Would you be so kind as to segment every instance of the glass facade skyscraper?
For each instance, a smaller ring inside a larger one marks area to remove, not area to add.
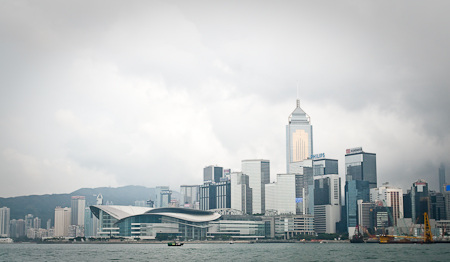
[[[336,223],[340,221],[341,217],[341,180],[338,174],[330,174],[328,175],[322,175],[314,177],[314,205],[314,217],[315,229],[316,233],[336,233]]]
[[[360,147],[358,150],[350,149],[347,150],[347,154],[345,156],[345,167],[346,181],[356,180],[369,181],[369,188],[377,188],[377,181],[376,158],[376,154],[364,152]]]
[[[220,182],[220,179],[223,175],[223,167],[213,166],[212,165],[204,168],[204,183],[213,182]]]
[[[72,196],[71,199],[71,225],[84,225],[84,221],[85,203],[85,196]]]
[[[295,110],[291,114],[288,119],[288,123],[289,123],[286,127],[286,165],[287,173],[292,173],[290,169],[290,163],[302,161],[309,158],[313,153],[313,137],[312,126],[310,122],[310,118],[300,107],[300,101],[301,100],[297,99],[296,106]]]
[[[369,182],[360,180],[352,180],[346,181],[345,190],[345,198],[346,202],[345,202],[347,214],[347,228],[355,228],[358,224],[357,217],[358,217],[357,202],[359,200],[363,200],[363,202],[370,202],[370,195]],[[349,233],[351,233],[350,231],[349,229]]]
[[[410,191],[411,203],[411,210],[412,220],[417,222],[419,224],[424,224],[424,212],[430,213],[430,200],[429,196],[428,183],[422,179],[417,180],[419,181],[414,182],[412,187]]]
[[[338,174],[338,160],[336,159],[326,159],[325,158],[321,159],[313,160],[313,172],[314,176],[318,176],[332,174]]]
[[[362,148],[346,149],[345,162],[345,173],[346,177],[345,192],[345,206],[347,227],[350,236],[354,235],[356,226],[359,225],[358,216],[358,206],[357,201],[362,199],[363,202],[370,202],[370,188],[377,188],[376,154],[363,152]]]
[[[231,181],[223,181],[225,182],[211,183],[205,183],[204,185],[200,185],[199,190],[199,204],[200,210],[220,209],[227,208],[231,208]]]

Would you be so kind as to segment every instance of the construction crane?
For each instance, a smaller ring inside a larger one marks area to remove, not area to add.
[[[424,242],[427,243],[434,243],[433,238],[431,230],[431,228],[428,215],[426,211],[424,214]]]

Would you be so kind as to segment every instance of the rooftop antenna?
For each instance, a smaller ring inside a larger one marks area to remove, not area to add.
[[[297,79],[297,100],[296,101],[297,107],[300,107],[299,92],[299,84]]]

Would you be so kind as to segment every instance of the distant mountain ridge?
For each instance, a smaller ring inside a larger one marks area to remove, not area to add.
[[[104,203],[111,202],[115,205],[134,205],[135,201],[142,200],[155,199],[155,188],[149,188],[142,186],[125,186],[123,187],[113,188],[109,187],[91,188],[81,188],[69,194],[54,194],[22,196],[6,198],[0,198],[0,207],[6,207],[10,208],[10,219],[24,219],[27,214],[33,214],[34,217],[39,217],[41,220],[41,227],[46,229],[46,223],[48,219],[52,219],[52,226],[54,222],[54,217],[55,207],[59,206],[64,207],[71,207],[71,196],[85,196],[87,206],[94,205],[96,204],[96,199],[98,194],[102,194]],[[172,190],[172,199],[180,199],[180,193]]]

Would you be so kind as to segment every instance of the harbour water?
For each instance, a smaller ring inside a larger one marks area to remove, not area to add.
[[[0,245],[0,261],[32,261],[36,262],[65,261],[235,261],[360,261],[393,261],[397,262],[404,261],[449,261],[450,253],[450,244],[393,244],[389,245],[375,244],[367,244],[329,243],[325,244],[315,243],[273,243],[241,244],[193,244],[187,243],[181,247],[169,247],[165,244],[4,244]]]

